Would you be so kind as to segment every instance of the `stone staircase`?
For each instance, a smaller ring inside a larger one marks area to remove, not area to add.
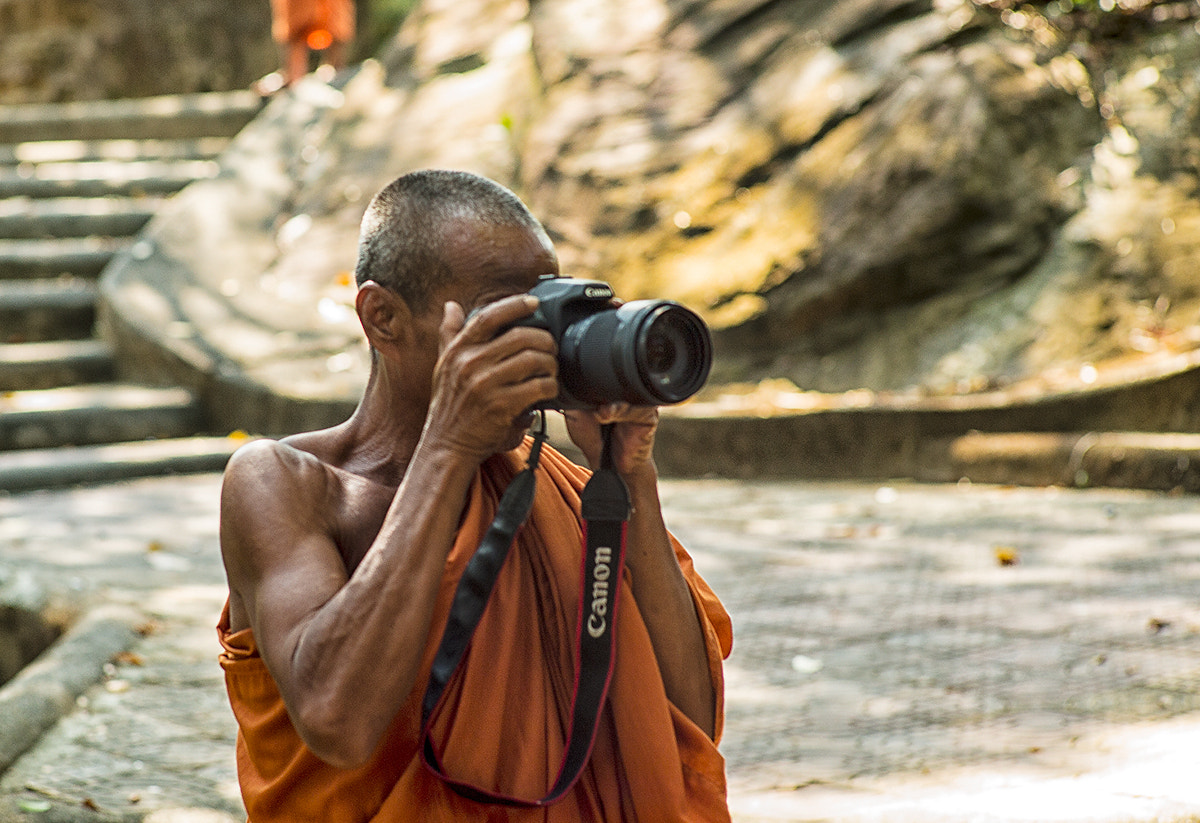
[[[171,472],[219,470],[237,444],[236,438],[200,436],[205,425],[196,397],[182,388],[140,385],[119,379],[137,370],[118,362],[110,345],[96,335],[97,278],[113,256],[128,247],[165,199],[191,182],[216,175],[216,158],[232,137],[261,109],[262,99],[248,91],[86,103],[0,107],[0,493]]]

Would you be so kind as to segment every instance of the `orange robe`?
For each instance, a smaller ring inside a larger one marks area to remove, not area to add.
[[[230,635],[226,614],[218,627],[228,694],[239,725],[237,748],[238,772],[250,823],[359,823],[448,823],[468,820],[563,823],[633,821],[648,823],[728,821],[724,764],[715,742],[667,700],[648,634],[625,573],[618,607],[616,665],[591,758],[575,788],[557,804],[541,810],[482,805],[458,796],[423,766],[419,753],[421,700],[457,581],[492,520],[499,495],[522,465],[528,448],[487,460],[472,486],[464,520],[448,559],[418,681],[370,762],[355,770],[340,770],[321,761],[306,748],[292,726],[276,686],[258,654],[251,629]],[[545,795],[560,765],[574,681],[573,645],[580,593],[579,493],[589,474],[548,447],[543,450],[533,511],[510,551],[466,656],[447,688],[433,734],[448,774],[484,788],[531,799]],[[677,541],[675,551],[692,591],[706,640],[709,671],[717,698],[717,740],[724,717],[722,660],[731,650],[730,618]]]
[[[272,35],[278,42],[285,43],[302,40],[315,31],[321,30],[328,31],[334,42],[347,43],[353,39],[355,31],[355,12],[353,0],[271,0],[273,16]]]

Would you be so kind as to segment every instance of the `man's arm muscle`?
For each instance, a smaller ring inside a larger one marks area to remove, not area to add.
[[[237,454],[227,473],[222,502],[222,547],[233,593],[245,611],[261,653],[276,682],[299,734],[316,754],[334,765],[353,766],[366,760],[414,686],[445,560],[451,546],[461,506],[475,467],[460,460],[434,460],[417,453],[369,551],[349,578],[327,522],[329,507],[326,470],[313,459],[279,444],[265,444]],[[408,485],[422,490],[419,495],[405,493]]]
[[[262,654],[302,738],[316,754],[334,765],[351,766],[366,762],[414,686],[448,554],[452,547],[466,494],[480,464],[512,436],[513,422],[524,409],[557,393],[555,345],[549,333],[527,327],[500,331],[531,312],[538,302],[525,294],[490,303],[468,322],[460,305],[447,303],[441,321],[440,351],[433,377],[433,391],[424,426],[379,531],[361,561],[349,577],[332,536],[331,471],[312,456],[283,445],[266,442],[238,451],[227,470],[222,516],[222,540],[232,592],[245,611]]]

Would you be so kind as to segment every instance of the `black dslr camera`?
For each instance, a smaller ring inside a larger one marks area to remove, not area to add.
[[[614,307],[612,288],[605,282],[545,275],[529,292],[541,301],[535,313],[513,325],[549,330],[558,344],[559,397],[538,406],[557,409],[588,408],[622,400],[633,405],[664,405],[678,403],[694,395],[706,382],[712,364],[712,341],[707,327],[698,315],[675,302],[660,300],[637,300]]]

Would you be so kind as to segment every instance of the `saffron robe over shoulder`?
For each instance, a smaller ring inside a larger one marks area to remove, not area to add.
[[[371,760],[359,769],[341,770],[324,763],[307,749],[293,728],[277,688],[257,650],[251,629],[229,634],[227,612],[218,626],[228,695],[239,726],[237,757],[239,777],[250,823],[402,823],[459,823],[466,820],[564,823],[630,821],[649,823],[728,821],[724,764],[715,742],[668,701],[646,627],[631,591],[629,569],[621,583],[615,671],[592,755],[578,783],[563,800],[545,809],[518,809],[480,804],[460,797],[423,766],[420,756],[420,703],[457,581],[491,522],[500,495],[527,455],[527,447],[485,461],[471,489],[463,522],[447,563],[429,637],[418,682]],[[573,644],[581,594],[579,493],[589,474],[548,447],[543,450],[533,511],[510,551],[465,659],[448,686],[433,730],[447,773],[483,788],[530,799],[545,795],[560,767],[574,685]],[[723,662],[733,643],[729,617],[712,591],[695,572],[690,557],[676,541],[675,552],[690,586],[706,640],[709,672],[717,699],[717,740],[723,719]]]
[[[282,43],[305,39],[315,31],[326,30],[335,42],[347,43],[353,39],[355,32],[355,10],[353,0],[271,0],[273,19],[272,33],[275,40]]]

